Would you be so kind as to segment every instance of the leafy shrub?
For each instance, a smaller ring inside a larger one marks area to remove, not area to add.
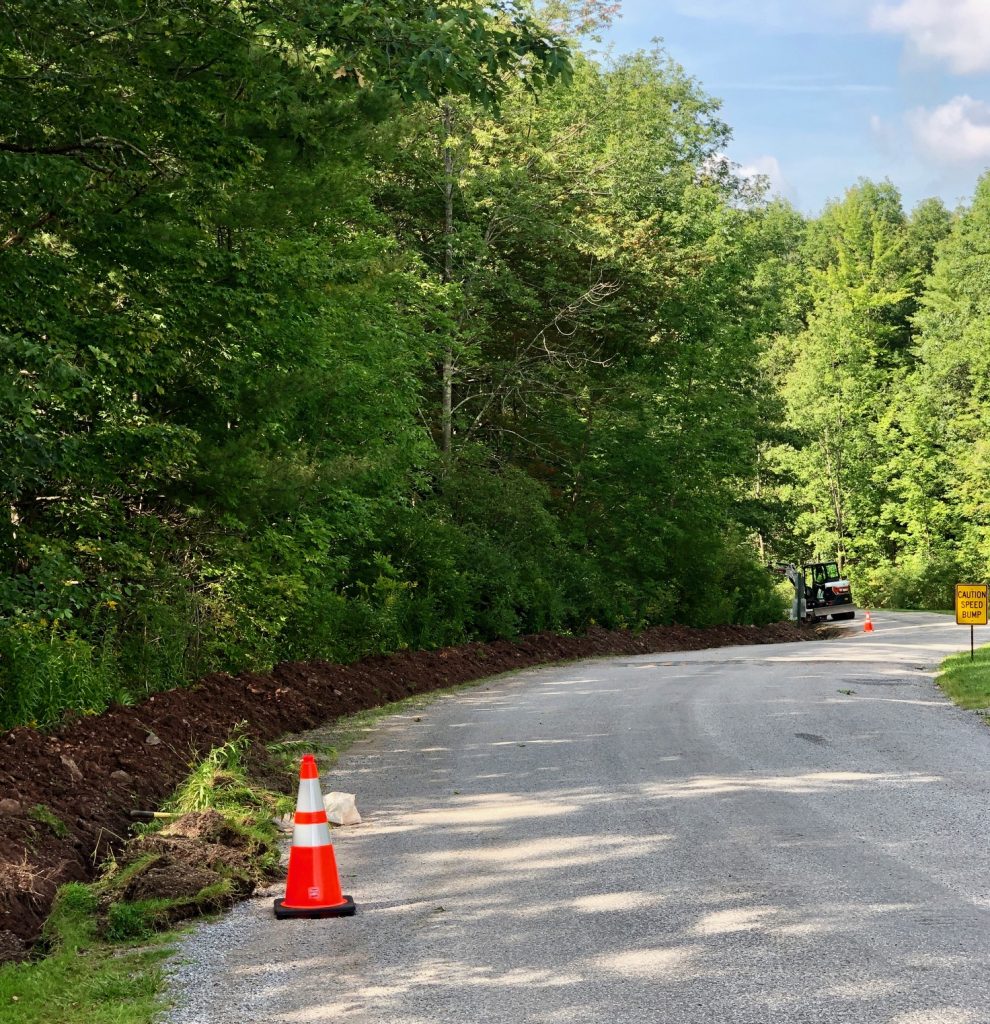
[[[852,580],[854,598],[858,604],[873,607],[943,610],[953,607],[955,583],[968,581],[979,582],[986,578],[986,569],[952,551],[906,555],[896,563],[886,561],[874,566],[853,571]]]

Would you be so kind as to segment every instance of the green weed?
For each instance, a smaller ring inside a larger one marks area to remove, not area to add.
[[[103,711],[109,704],[115,692],[114,667],[93,645],[73,632],[42,623],[9,622],[0,626],[0,730],[18,724],[49,725],[58,721],[68,711],[84,714]]]
[[[149,899],[131,902],[120,902],[111,904],[106,914],[106,919],[102,929],[102,937],[112,943],[123,943],[144,940],[164,931],[177,922],[195,917],[230,905],[234,887],[229,879],[224,879],[219,882],[205,887],[193,896],[175,899]]]
[[[29,813],[29,817],[33,820],[48,827],[56,837],[64,839],[68,836],[68,829],[64,822],[59,818],[45,804],[37,804],[30,809]]]
[[[166,810],[182,814],[214,809],[221,811],[227,808],[242,808],[244,804],[257,804],[256,795],[246,781],[245,760],[250,744],[250,739],[244,730],[245,723],[241,723],[226,743],[213,749],[206,757],[193,768],[190,774],[166,805]]]

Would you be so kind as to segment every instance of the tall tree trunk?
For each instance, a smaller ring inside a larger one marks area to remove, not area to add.
[[[838,541],[836,557],[840,573],[844,571],[846,530],[843,499],[842,476],[843,459],[840,444],[836,444],[833,457],[830,431],[826,429],[823,436],[822,448],[825,459],[832,508]],[[827,559],[828,553],[824,553]]]
[[[445,103],[442,112],[442,126],[444,173],[443,195],[444,199],[444,257],[442,279],[446,286],[453,281],[453,217],[454,161],[450,140],[453,127],[453,111],[449,103]],[[449,339],[444,349],[442,369],[442,437],[441,446],[444,453],[450,453],[452,442],[452,386],[454,370],[454,351]]]
[[[754,495],[758,502],[762,496],[762,478],[763,456],[758,444],[756,451],[756,469],[755,488]],[[757,542],[760,554],[761,563],[766,564],[766,553],[765,538],[762,530],[757,529],[756,534]]]

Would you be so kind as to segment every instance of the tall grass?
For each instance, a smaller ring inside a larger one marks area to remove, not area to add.
[[[83,714],[100,712],[116,700],[126,699],[113,657],[72,633],[35,623],[13,622],[0,627],[0,730],[20,724],[43,726],[55,723],[68,711]]]

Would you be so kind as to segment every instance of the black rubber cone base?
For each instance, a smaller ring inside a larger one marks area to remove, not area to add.
[[[308,908],[292,908],[284,906],[284,901],[278,898],[274,902],[274,912],[277,919],[303,918],[312,919],[353,916],[356,911],[356,906],[351,896],[343,895],[345,903],[330,907]]]

